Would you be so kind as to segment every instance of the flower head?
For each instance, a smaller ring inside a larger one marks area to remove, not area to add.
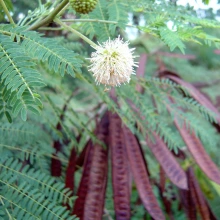
[[[89,67],[89,69],[93,74],[97,83],[102,84],[113,86],[119,86],[123,83],[129,82],[131,74],[135,74],[133,67],[137,66],[133,59],[134,59],[133,52],[134,48],[130,49],[128,46],[129,42],[124,42],[119,37],[114,40],[110,40],[110,39],[102,44],[103,45],[99,44],[96,48],[95,46],[96,51],[92,53],[90,60],[91,64]]]

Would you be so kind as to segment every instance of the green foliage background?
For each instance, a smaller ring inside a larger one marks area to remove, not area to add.
[[[202,106],[190,97],[183,97],[180,89],[188,95],[188,90],[170,81],[157,78],[158,66],[158,58],[170,71],[178,73],[184,80],[193,83],[201,82],[209,84],[202,89],[219,108],[219,84],[213,83],[219,80],[219,54],[215,54],[220,44],[219,32],[220,22],[207,17],[201,19],[192,8],[180,6],[168,1],[139,0],[135,1],[113,0],[99,0],[96,9],[87,15],[79,15],[69,6],[59,19],[68,25],[69,29],[64,26],[60,27],[56,19],[49,27],[41,27],[37,30],[33,30],[35,26],[51,13],[61,1],[28,1],[5,1],[8,10],[12,12],[16,25],[8,24],[2,8],[0,8],[0,80],[0,174],[0,219],[75,219],[62,203],[67,203],[72,207],[75,198],[69,189],[65,188],[64,182],[66,169],[72,147],[76,148],[79,154],[90,137],[95,142],[99,141],[93,132],[96,125],[95,120],[101,116],[106,109],[117,112],[125,124],[138,136],[143,148],[146,159],[148,161],[152,179],[158,179],[158,165],[147,148],[144,139],[145,132],[155,131],[164,139],[168,147],[176,152],[184,147],[183,141],[173,124],[174,113],[178,115],[179,122],[187,121],[201,140],[207,152],[211,155],[214,162],[220,167],[220,157],[218,153],[220,140],[219,134],[210,123],[216,120],[214,113]],[[89,63],[87,59],[93,50],[86,42],[81,40],[75,31],[80,32],[96,43],[121,35],[125,40],[129,39],[125,28],[136,29],[138,34],[135,40],[131,41],[130,46],[136,48],[136,56],[144,53],[148,55],[144,78],[139,79],[134,75],[129,85],[123,85],[115,89],[121,107],[120,109],[104,90],[104,86],[97,86],[91,74],[87,69]],[[220,216],[218,205],[220,201],[220,187],[215,185],[197,168],[197,174],[204,193],[208,197],[215,216]],[[140,219],[146,212],[142,206],[137,204],[137,191],[133,187],[131,203],[133,219]],[[51,177],[51,158],[57,157],[62,161],[62,175],[58,177]],[[111,217],[114,218],[111,187],[109,185],[105,208]],[[178,210],[177,199],[171,204],[175,219],[185,219],[185,214]],[[143,122],[128,104],[127,99],[131,100],[143,114],[148,123]],[[171,115],[167,111],[164,106],[171,103],[165,98],[168,91],[177,104],[172,104]],[[58,140],[63,146],[62,152],[56,154],[52,144]],[[190,54],[196,56],[193,60],[181,58],[181,54]],[[144,94],[137,93],[136,88],[138,82],[145,90]],[[80,180],[82,169],[76,172],[76,183]],[[172,30],[166,25],[170,20],[174,26]],[[182,166],[186,166],[193,162],[189,159]],[[23,13],[25,17],[19,20],[19,13]],[[175,193],[173,187],[167,198]],[[179,106],[188,110],[184,112],[180,111]],[[57,129],[57,124],[62,125],[62,130]],[[172,57],[170,51],[178,55]],[[159,55],[160,51],[169,55]],[[156,187],[155,194],[159,198]],[[129,21],[129,15],[134,18]],[[80,142],[76,139],[80,135]],[[65,103],[67,107],[64,112]],[[168,180],[167,185],[171,184]]]

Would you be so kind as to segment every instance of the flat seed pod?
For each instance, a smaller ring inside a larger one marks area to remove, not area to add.
[[[180,192],[180,200],[184,210],[188,218],[186,219],[191,220],[197,220],[196,209],[196,207],[193,199],[192,198],[191,190],[190,189],[188,190],[184,190],[180,189],[179,194]]]
[[[162,211],[159,206],[157,201],[153,193],[147,173],[146,167],[145,164],[144,159],[141,152],[140,147],[136,139],[136,138],[128,128],[124,127],[123,128],[123,132],[125,140],[126,145],[126,149],[133,176],[137,187],[138,192],[144,206],[152,217],[156,220],[165,220],[165,218]]]
[[[176,119],[174,119],[174,122],[189,150],[192,155],[196,161],[197,163],[204,172],[210,179],[219,184],[220,184],[220,172],[218,168],[206,152],[200,140],[196,136],[194,131],[189,131],[187,128],[185,122],[184,125],[182,127],[179,125]]]
[[[148,136],[146,140],[149,147],[156,158],[160,164],[163,168],[165,172],[171,181],[177,186],[182,189],[187,189],[187,178],[185,173],[170,151],[165,144],[158,136],[155,132],[152,133],[154,140],[152,140]]]
[[[112,181],[114,200],[115,214],[116,220],[125,220],[130,219],[131,215],[130,208],[130,193],[131,189],[130,184],[130,177],[129,170],[130,172],[128,161],[127,154],[125,146],[125,143],[122,131],[122,123],[120,117],[116,114],[109,113],[110,123],[109,129],[110,131],[109,142],[111,155],[112,167]]]
[[[84,166],[83,171],[81,179],[77,193],[77,197],[78,197],[75,202],[74,208],[72,214],[78,215],[77,216],[81,219],[83,219],[84,210],[84,206],[87,193],[88,190],[89,178],[91,166],[91,161],[94,149],[91,142],[89,142],[86,153],[83,168]]]
[[[108,164],[108,149],[107,149],[102,146],[98,144],[94,144],[93,150],[93,154],[91,156],[91,161],[89,175],[88,185],[86,197],[84,206],[83,219],[88,220],[100,220],[102,219],[103,211],[105,200],[105,194],[107,182]],[[108,113],[106,112],[98,125],[96,130],[96,134],[100,141],[107,143],[108,129],[109,124]]]
[[[210,219],[210,215],[208,207],[203,194],[197,181],[194,174],[192,167],[190,167],[187,171],[189,182],[190,189],[192,192],[192,198],[194,201],[198,210],[199,210],[201,217],[204,220],[208,220]]]

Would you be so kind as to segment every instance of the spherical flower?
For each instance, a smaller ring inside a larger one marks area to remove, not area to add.
[[[93,73],[93,75],[97,84],[102,84],[112,86],[119,86],[123,83],[129,82],[130,80],[131,74],[135,74],[133,67],[137,66],[133,59],[134,59],[133,52],[134,48],[130,49],[128,46],[129,42],[123,42],[123,40],[119,37],[114,40],[110,40],[110,39],[102,44],[100,44],[95,47],[96,51],[92,53],[90,60],[91,64],[88,69]]]

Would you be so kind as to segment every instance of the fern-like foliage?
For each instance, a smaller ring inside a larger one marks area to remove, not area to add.
[[[4,36],[0,36],[0,41],[1,47],[0,45],[1,57],[1,84],[4,85],[4,89],[2,93],[8,93],[4,96],[4,100],[11,100],[10,104],[12,107],[12,111],[15,117],[21,111],[21,116],[24,121],[27,117],[27,110],[31,109],[36,112],[39,112],[39,108],[41,103],[38,100],[39,95],[35,93],[33,88],[44,85],[40,77],[40,74],[32,67],[36,64],[32,62],[30,57],[27,56],[21,46],[13,42],[11,42],[9,38]]]
[[[167,1],[151,2],[142,1],[142,0],[133,2],[120,0],[111,0],[107,2],[100,0],[97,5],[94,11],[93,11],[87,15],[80,15],[80,21],[86,20],[81,25],[81,30],[91,38],[95,36],[98,41],[102,42],[118,33],[116,27],[123,29],[128,26],[128,12],[137,14],[142,13],[143,17],[138,19],[139,21],[133,24],[132,27],[157,37],[165,43],[169,47],[171,51],[178,47],[183,54],[185,51],[185,46],[184,42],[192,42],[200,44],[213,44],[217,47],[219,47],[220,38],[210,35],[205,29],[210,28],[216,29],[220,27],[220,22],[209,19],[198,18],[196,13],[193,9],[174,5],[173,3]],[[139,25],[141,19],[143,25]]]
[[[181,51],[183,54],[184,52],[184,50],[185,46],[177,34],[177,33],[170,30],[166,28],[161,27],[160,29],[159,27],[159,31],[160,37],[169,47],[172,52],[177,46]]]
[[[95,36],[99,42],[105,41],[106,40],[110,37],[114,37],[116,32],[117,32],[116,28],[120,28],[124,29],[125,28],[127,23],[128,23],[128,11],[129,7],[128,2],[120,0],[120,1],[116,0],[106,1],[102,0],[98,1],[97,5],[94,11],[93,11],[87,15],[81,15],[80,17],[81,19],[101,21],[99,22],[93,22],[83,23],[81,28],[85,34],[89,35],[90,37],[91,38]]]
[[[91,38],[95,36],[98,36],[99,41],[101,41],[101,42],[106,40],[110,37],[109,24],[106,23],[100,24],[96,22],[89,22],[83,24],[82,29],[85,33],[89,35],[90,37]],[[102,20],[104,21],[108,19],[107,10],[107,2],[103,0],[99,0],[101,1],[98,1],[97,5],[94,11],[87,15],[82,15],[81,18],[86,19],[97,19]],[[99,33],[98,35],[96,34]]]
[[[49,68],[55,70],[53,71],[58,72],[63,76],[65,72],[75,77],[75,73],[80,73],[81,62],[73,51],[68,50],[61,46],[57,45],[56,40],[41,37],[41,35],[36,32],[24,31],[27,29],[24,27],[19,27],[15,28],[10,25],[6,25],[1,27],[0,33],[10,35],[12,39],[15,38],[17,42],[21,42],[21,46],[26,50],[26,52],[34,58],[38,59],[39,61],[48,62]]]
[[[81,61],[76,55],[75,53],[61,46],[57,45],[56,41],[51,39],[43,38],[38,33],[25,31],[25,27],[14,27],[10,25],[1,25],[0,28],[0,47],[1,65],[0,69],[1,73],[2,99],[1,97],[2,102],[1,106],[7,106],[2,109],[2,113],[5,114],[9,121],[12,121],[12,117],[16,117],[20,111],[21,117],[24,122],[27,118],[27,111],[29,110],[34,113],[39,114],[42,107],[39,94],[35,90],[36,87],[41,87],[45,85],[43,82],[39,72],[33,67],[37,64],[33,62],[33,58],[43,62],[48,62],[49,69],[59,72],[62,76],[67,73],[74,77],[76,74],[80,73]]]
[[[0,150],[2,156],[0,160],[0,166],[1,174],[0,178],[1,192],[1,199],[0,199],[2,211],[0,216],[4,219],[10,216],[19,219],[75,219],[75,217],[69,213],[63,205],[63,203],[73,206],[74,198],[70,189],[66,188],[64,183],[59,179],[51,178],[50,171],[50,165],[47,160],[50,158],[56,158],[54,149],[50,145],[50,137],[37,126],[30,123],[22,125],[18,123],[13,125],[13,126],[6,123],[1,126],[0,132],[4,140],[1,139]],[[14,135],[12,140],[9,134]],[[39,140],[39,135],[41,136],[41,140]]]
[[[36,172],[32,167],[32,169],[27,166],[25,166],[12,158],[11,158],[6,161],[1,161],[0,168],[1,166],[1,178],[0,176],[1,192],[2,210],[4,210],[3,218],[9,215],[8,211],[10,210],[10,216],[14,217],[18,219],[33,219],[43,219],[41,218],[50,219],[75,219],[75,216],[69,216],[69,214],[66,210],[62,205],[62,201],[67,202],[70,194],[69,190],[64,187],[64,184],[57,182],[50,177],[43,174],[40,171]]]
[[[110,24],[109,27],[109,31],[110,29],[112,36],[115,32],[117,27],[123,29],[125,29],[128,22],[128,16],[127,14],[129,7],[128,5],[129,3],[125,1],[118,1],[114,0],[109,2],[107,6],[108,10],[108,16],[109,14],[108,20],[117,22],[115,23],[117,24]]]
[[[144,14],[147,20],[146,25],[144,26],[139,26],[139,29],[147,33],[149,33],[160,38],[166,45],[168,45],[171,51],[177,47],[184,53],[184,47],[183,41],[190,41],[201,44],[202,42],[206,44],[213,44],[217,47],[219,47],[219,38],[209,35],[205,30],[205,28],[218,28],[220,24],[218,21],[211,20],[198,18],[194,11],[190,9],[187,10],[185,7],[178,7],[169,2],[162,1],[153,5],[149,3],[140,4],[138,9],[145,13]],[[171,25],[168,26],[169,21]]]
[[[217,109],[220,105],[218,99],[219,57],[213,53],[214,47],[218,47],[219,41],[218,35],[219,21],[200,19],[192,9],[175,5],[171,1],[119,0],[99,0],[94,10],[86,15],[81,15],[71,10],[62,10],[55,17],[51,16],[56,10],[69,7],[66,0],[56,0],[42,4],[39,0],[39,7],[20,20],[16,25],[0,24],[0,180],[0,219],[76,219],[75,213],[81,218],[106,218],[113,219],[123,217],[134,219],[154,218],[159,220],[167,218],[172,219],[187,219],[181,207],[188,206],[184,202],[199,204],[203,200],[206,211],[197,210],[192,214],[195,220],[197,211],[205,219],[209,205],[200,191],[196,178],[190,179],[193,175],[192,166],[198,172],[197,164],[210,179],[220,184],[220,174],[217,167],[212,161],[219,165],[219,157],[218,150],[220,141],[219,132],[220,117]],[[132,76],[129,84],[115,88],[110,92],[101,85],[96,85],[93,76],[88,70],[89,63],[88,58],[93,50],[84,40],[80,40],[75,28],[86,35],[94,42],[100,42],[120,36],[124,39],[131,37],[126,31],[135,29],[141,36],[130,42],[131,47],[136,47],[135,55],[142,54],[134,60],[139,64],[136,76]],[[197,181],[203,181],[204,193],[212,189],[209,178],[205,177]],[[199,88],[206,80],[210,85],[200,92]],[[172,53],[177,48],[187,55]],[[209,46],[209,51],[201,46],[204,42]],[[131,187],[131,181],[133,175],[135,187]],[[179,189],[182,200],[173,200],[179,197]],[[211,97],[211,102],[202,92]],[[42,27],[33,28],[40,23]],[[195,197],[201,200],[195,202]],[[22,120],[16,116],[21,115]]]

